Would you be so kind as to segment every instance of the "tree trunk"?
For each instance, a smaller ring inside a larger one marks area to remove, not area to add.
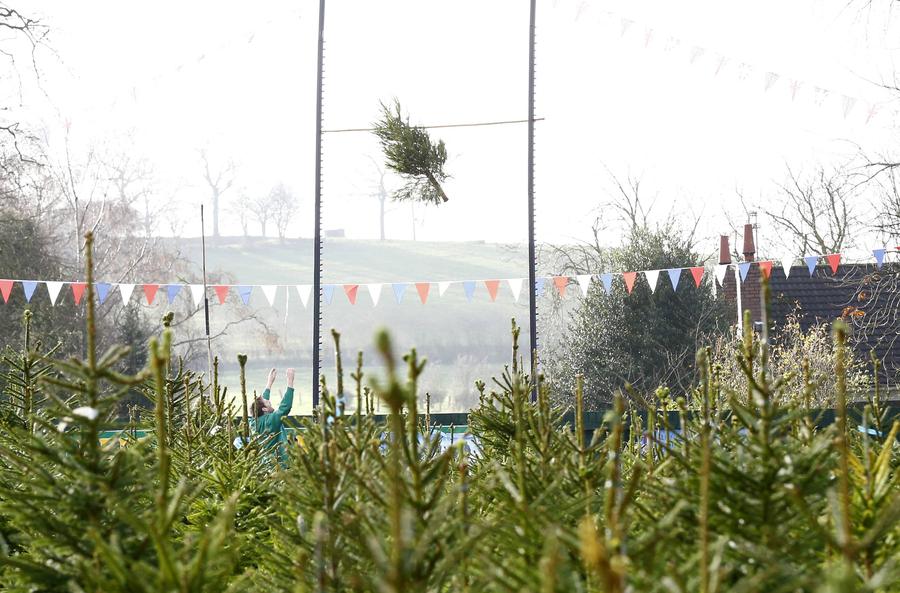
[[[219,191],[214,190],[212,195],[213,215],[213,237],[218,239],[219,235]]]
[[[260,221],[261,233],[262,237],[265,238],[266,236],[266,223],[265,219]]]
[[[385,240],[385,206],[386,200],[384,194],[379,198],[380,204],[380,216],[379,220],[380,228],[380,240],[383,241]]]

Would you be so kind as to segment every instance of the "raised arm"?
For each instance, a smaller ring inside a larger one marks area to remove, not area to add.
[[[277,375],[277,372],[275,368],[272,368],[269,373],[267,380],[266,387],[262,395],[263,399],[268,400],[270,399],[270,392],[272,385],[273,385]]]
[[[280,416],[284,416],[290,413],[293,402],[294,389],[293,387],[295,372],[293,368],[289,368],[286,372],[287,380],[287,388],[277,411]]]

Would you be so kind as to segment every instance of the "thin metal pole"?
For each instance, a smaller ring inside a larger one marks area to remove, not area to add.
[[[312,405],[315,410],[319,404],[319,391],[321,348],[320,332],[321,328],[321,277],[322,273],[321,262],[322,243],[321,228],[322,142],[322,123],[324,42],[324,30],[325,0],[320,0],[319,5],[317,82],[315,168],[315,193],[314,197],[315,205],[314,266],[314,277],[313,342]]]
[[[535,386],[532,392],[532,401],[537,399],[536,377],[538,364],[537,321],[536,253],[535,240],[534,176],[534,133],[535,111],[535,38],[536,0],[530,0],[529,48],[528,112],[528,161],[527,165],[528,207],[529,277],[529,299],[531,371]]]
[[[213,379],[213,369],[211,343],[210,321],[209,306],[206,255],[204,205],[200,204],[201,230],[202,264],[204,295],[205,328],[208,359],[208,379],[211,383]]]

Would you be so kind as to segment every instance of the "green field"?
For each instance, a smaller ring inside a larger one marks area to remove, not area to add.
[[[431,361],[423,380],[423,391],[431,391],[436,411],[463,411],[476,402],[472,382],[499,373],[510,357],[510,321],[514,316],[527,333],[528,312],[525,286],[516,304],[505,282],[501,284],[496,302],[491,302],[485,286],[479,282],[471,302],[466,299],[462,284],[454,284],[439,298],[437,285],[432,285],[427,303],[423,306],[413,285],[408,287],[401,303],[397,303],[390,282],[502,279],[527,276],[527,259],[524,247],[475,242],[443,243],[402,241],[360,241],[327,238],[323,253],[324,283],[384,282],[378,307],[373,307],[366,287],[360,287],[356,306],[350,304],[341,287],[337,287],[331,304],[323,304],[323,368],[331,382],[334,354],[330,331],[333,327],[341,333],[345,365],[352,365],[357,351],[364,351],[367,366],[378,367],[370,346],[375,330],[387,326],[401,351],[414,347]],[[272,308],[259,290],[253,293],[249,308],[238,304],[231,307],[212,306],[211,321],[213,334],[239,315],[254,312],[270,331],[263,333],[256,323],[235,326],[214,342],[214,350],[221,358],[222,381],[236,393],[238,372],[235,355],[242,351],[250,356],[249,382],[263,378],[267,368],[292,366],[298,369],[297,388],[303,402],[312,389],[312,304],[305,310],[294,291],[286,303],[285,288],[280,288]],[[206,245],[210,275],[225,273],[228,283],[290,285],[312,283],[312,241],[308,239],[263,239],[221,238]],[[201,252],[199,239],[183,239],[175,246],[199,271]],[[298,414],[309,406],[295,407]],[[240,302],[235,293],[231,301]]]

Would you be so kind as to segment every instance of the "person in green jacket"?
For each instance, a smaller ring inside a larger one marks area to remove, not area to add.
[[[285,445],[287,441],[287,435],[282,421],[284,416],[288,415],[292,407],[294,391],[293,387],[295,372],[292,367],[286,370],[287,382],[287,387],[282,400],[277,409],[273,408],[270,399],[270,391],[278,373],[273,367],[269,374],[266,387],[261,397],[257,397],[252,407],[253,420],[252,425],[256,435],[269,435],[266,447],[276,449],[279,460],[283,463],[286,459]]]

